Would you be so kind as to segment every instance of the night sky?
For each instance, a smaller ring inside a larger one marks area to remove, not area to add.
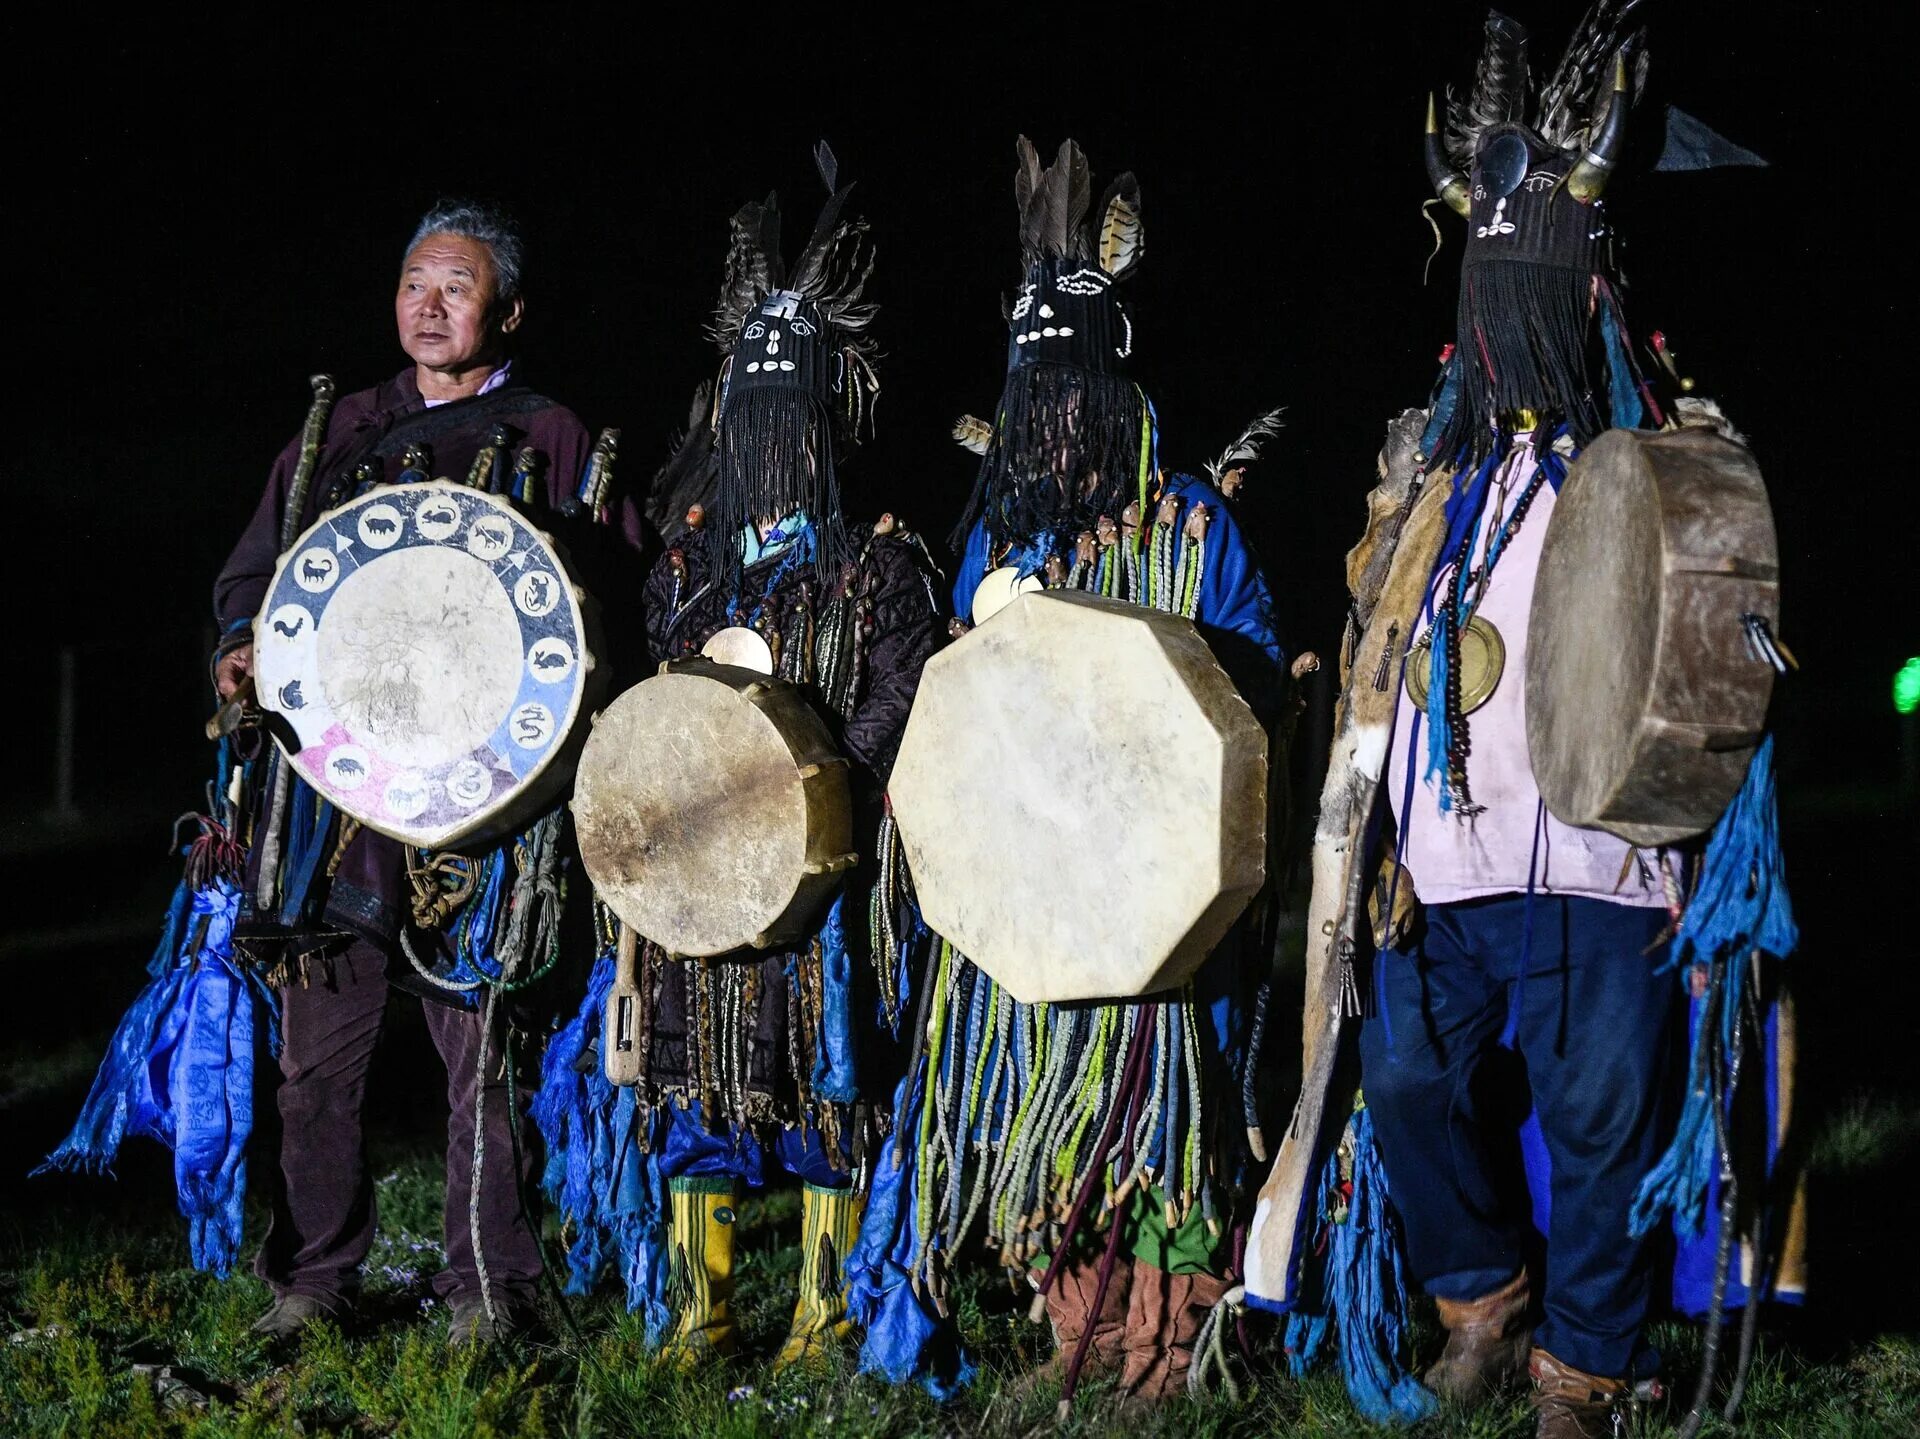
[[[974,465],[946,436],[953,417],[994,403],[1005,344],[998,297],[1017,280],[1011,185],[1014,136],[1025,131],[1047,153],[1070,133],[1104,178],[1131,167],[1143,189],[1148,259],[1131,289],[1140,377],[1159,406],[1167,461],[1196,468],[1259,410],[1285,403],[1290,421],[1242,502],[1295,643],[1334,653],[1345,600],[1340,557],[1357,536],[1385,419],[1425,399],[1452,323],[1461,227],[1449,214],[1429,283],[1420,127],[1427,89],[1470,82],[1481,7],[1343,7],[1298,29],[1279,5],[1210,21],[1201,7],[1034,9],[1013,25],[947,8],[856,31],[841,7],[788,7],[796,21],[668,31],[458,9],[441,24],[393,11],[393,29],[320,30],[321,15],[241,28],[176,18],[14,51],[35,99],[12,107],[15,369],[8,465],[15,523],[37,553],[9,588],[49,561],[39,616],[16,620],[32,675],[65,643],[79,654],[81,799],[183,808],[201,773],[207,590],[321,369],[356,390],[402,368],[391,316],[392,280],[415,217],[441,194],[509,201],[532,237],[523,375],[593,426],[618,425],[629,484],[651,472],[717,357],[700,335],[721,275],[729,213],[777,187],[797,247],[821,197],[808,152],[827,136],[877,233],[883,360],[878,442],[845,474],[856,511],[894,510],[934,535],[953,524]],[[1905,46],[1864,34],[1836,8],[1649,2],[1654,93],[1637,124],[1671,100],[1774,163],[1772,169],[1621,179],[1608,196],[1626,243],[1629,324],[1666,332],[1686,368],[1750,436],[1773,491],[1784,558],[1784,633],[1806,666],[1778,704],[1786,774],[1812,787],[1891,780],[1897,736],[1887,684],[1917,639],[1911,466],[1905,460],[1909,227],[1888,221],[1910,176]],[[6,813],[32,810],[51,750],[54,707],[29,686],[26,761]],[[1537,65],[1550,68],[1577,7],[1533,5]]]

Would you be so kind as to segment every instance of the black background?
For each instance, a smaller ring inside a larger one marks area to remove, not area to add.
[[[998,296],[1015,282],[1012,139],[1025,131],[1047,152],[1072,133],[1103,178],[1132,167],[1143,187],[1148,260],[1131,288],[1141,377],[1160,408],[1165,459],[1192,469],[1267,406],[1288,405],[1288,429],[1256,472],[1243,514],[1273,574],[1290,640],[1332,654],[1344,606],[1341,556],[1358,534],[1385,418],[1425,398],[1451,326],[1461,229],[1450,215],[1429,282],[1420,127],[1427,90],[1470,81],[1482,10],[1462,4],[1211,14],[1201,8],[916,11],[870,25],[837,6],[781,14],[634,11],[620,22],[500,10],[166,23],[18,34],[10,346],[17,371],[5,448],[12,516],[45,577],[13,583],[21,643],[9,844],[52,798],[55,650],[77,653],[77,800],[93,818],[176,810],[199,786],[209,584],[323,368],[356,389],[401,368],[389,297],[412,222],[438,195],[469,194],[511,202],[532,236],[523,375],[598,425],[620,425],[629,483],[651,471],[716,357],[699,334],[719,282],[728,215],[744,200],[779,188],[795,246],[818,205],[811,142],[829,137],[878,234],[883,390],[879,440],[846,474],[856,510],[892,509],[934,535],[954,521],[974,465],[946,436],[953,416],[993,404],[1005,345]],[[1670,100],[1772,161],[1772,169],[1622,178],[1608,197],[1625,238],[1628,319],[1639,338],[1664,329],[1688,370],[1754,440],[1779,513],[1787,637],[1805,664],[1776,705],[1789,780],[1892,805],[1900,739],[1887,685],[1914,643],[1912,484],[1905,452],[1909,208],[1905,47],[1836,7],[1664,3],[1649,3],[1654,92],[1637,125]],[[1577,6],[1532,8],[1539,69],[1556,57]]]
[[[1286,403],[1290,422],[1244,502],[1296,643],[1332,652],[1343,608],[1340,556],[1357,535],[1384,419],[1425,397],[1451,324],[1460,228],[1450,216],[1429,284],[1419,134],[1426,90],[1470,81],[1481,9],[1452,5],[1209,17],[1203,10],[924,11],[864,27],[836,6],[760,18],[730,9],[702,28],[684,10],[616,23],[467,9],[338,28],[339,20],[179,22],[15,49],[39,95],[15,128],[16,365],[10,464],[15,514],[56,568],[58,639],[80,646],[80,796],[193,782],[207,587],[323,368],[354,389],[400,369],[389,300],[400,253],[417,213],[443,193],[510,201],[532,234],[524,373],[595,426],[620,425],[629,480],[652,470],[714,357],[699,335],[720,277],[727,216],[745,199],[779,188],[795,246],[818,204],[809,146],[828,136],[878,233],[884,362],[879,441],[848,474],[856,508],[890,508],[937,534],[956,517],[973,465],[945,436],[953,415],[993,404],[1004,340],[997,296],[1015,281],[1011,142],[1024,131],[1046,151],[1072,133],[1103,177],[1132,167],[1143,183],[1148,259],[1133,289],[1140,374],[1160,408],[1165,458],[1187,468],[1219,450],[1255,411]],[[1649,3],[1655,91],[1773,162],[1772,169],[1650,176],[1615,187],[1635,332],[1666,331],[1686,368],[1753,438],[1780,515],[1786,591],[1784,632],[1807,666],[1781,699],[1790,771],[1825,783],[1892,769],[1896,734],[1886,686],[1913,642],[1911,477],[1901,458],[1907,263],[1900,133],[1901,47],[1833,7]],[[1530,10],[1540,66],[1557,56],[1576,6]],[[50,754],[53,706],[27,701],[28,754]],[[34,762],[10,811],[32,808],[49,772]]]
[[[717,358],[699,336],[720,280],[728,215],[772,187],[787,197],[793,244],[815,211],[812,141],[829,136],[877,231],[884,360],[879,442],[846,471],[854,505],[946,532],[974,473],[948,426],[997,397],[1005,342],[997,297],[1015,281],[1013,137],[1082,142],[1097,178],[1134,168],[1144,191],[1148,259],[1131,288],[1141,376],[1159,405],[1167,461],[1196,467],[1268,406],[1289,405],[1289,426],[1257,471],[1240,511],[1271,569],[1291,641],[1333,655],[1345,602],[1341,556],[1359,534],[1385,420],[1426,398],[1452,321],[1461,231],[1452,216],[1429,283],[1420,128],[1428,89],[1469,82],[1483,11],[1455,3],[1420,6],[915,9],[871,26],[841,5],[756,15],[739,8],[631,7],[623,22],[531,10],[390,8],[371,22],[312,7],[227,20],[28,16],[9,19],[5,465],[12,672],[0,853],[8,885],[0,958],[15,1021],[0,1055],[0,1215],[164,1204],[163,1155],[138,1145],[121,1186],[23,1179],[69,1124],[110,1024],[129,1000],[177,869],[163,835],[205,779],[209,586],[322,369],[358,389],[400,369],[390,300],[404,241],[436,196],[469,193],[514,203],[533,240],[524,374],[595,426],[620,425],[629,482],[650,472]],[[1752,436],[1780,521],[1787,638],[1805,667],[1776,690],[1785,846],[1805,942],[1796,961],[1811,1120],[1867,1094],[1901,1112],[1920,1102],[1911,1020],[1920,1001],[1908,910],[1920,720],[1896,721],[1888,683],[1920,641],[1913,590],[1911,36],[1879,28],[1890,8],[1650,1],[1654,92],[1635,133],[1669,100],[1772,161],[1771,169],[1619,179],[1607,198],[1626,240],[1627,317],[1638,338],[1662,328],[1697,382]],[[1887,1246],[1883,1215],[1844,1174],[1815,1185],[1814,1265],[1832,1338],[1911,1324],[1920,1250]],[[384,1117],[409,1104],[410,1144],[440,1123],[431,1052],[414,1017],[403,1080],[381,1079]],[[1534,3],[1525,12],[1549,66],[1578,8]],[[63,728],[76,756],[71,808],[51,819]],[[1920,1180],[1912,1156],[1874,1181],[1899,1194]],[[70,723],[57,703],[63,650],[76,674]],[[55,1077],[3,1091],[41,1062]],[[1325,751],[1296,754],[1302,782]]]

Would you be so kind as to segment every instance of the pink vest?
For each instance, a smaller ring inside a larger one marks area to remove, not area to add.
[[[1566,826],[1541,808],[1527,750],[1525,698],[1529,615],[1542,546],[1556,499],[1551,485],[1542,485],[1518,531],[1509,539],[1475,613],[1495,626],[1505,644],[1505,666],[1493,695],[1467,719],[1472,743],[1466,771],[1473,803],[1485,807],[1471,819],[1439,811],[1436,784],[1425,780],[1427,730],[1422,721],[1412,757],[1411,824],[1405,823],[1409,745],[1417,713],[1401,686],[1388,779],[1395,820],[1406,833],[1404,863],[1422,903],[1435,904],[1526,891],[1531,863],[1536,893],[1586,896],[1634,906],[1665,906],[1657,851],[1639,852],[1609,833]],[[1530,432],[1517,435],[1487,503],[1490,516],[1476,542],[1475,565],[1526,488],[1536,467]],[[1426,632],[1425,610],[1414,638]],[[1542,815],[1536,856],[1536,814]]]

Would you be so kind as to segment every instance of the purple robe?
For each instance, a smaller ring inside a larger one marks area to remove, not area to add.
[[[614,617],[636,600],[644,578],[644,526],[632,499],[616,495],[603,525],[587,514],[568,515],[591,453],[591,436],[571,410],[513,383],[489,393],[428,408],[411,367],[379,386],[339,397],[332,409],[304,506],[300,529],[351,495],[354,472],[368,460],[379,466],[386,483],[400,479],[404,449],[417,440],[430,450],[430,476],[463,481],[495,423],[509,430],[508,464],[528,445],[544,456],[544,495],[527,506],[543,529],[563,546],[575,578],[602,603],[616,682],[644,672],[644,633],[637,622],[621,626]],[[392,955],[409,907],[404,846],[364,828],[348,845],[320,907],[319,932],[358,934]],[[262,496],[214,586],[214,615],[223,635],[255,616],[265,599],[280,552],[278,534],[301,447],[297,434],[275,460]],[[289,941],[296,952],[322,947],[320,938],[288,934],[258,914],[244,915],[239,938],[255,947]]]

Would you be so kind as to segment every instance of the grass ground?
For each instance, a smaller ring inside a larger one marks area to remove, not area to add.
[[[379,1240],[366,1268],[366,1310],[351,1334],[323,1327],[278,1364],[246,1330],[268,1296],[251,1276],[221,1282],[192,1271],[156,1165],[136,1162],[105,1205],[62,1202],[0,1236],[0,1374],[0,1433],[25,1436],[395,1435],[413,1439],[489,1439],[493,1436],[1016,1435],[1052,1429],[1056,1393],[1011,1399],[1009,1382],[1045,1357],[1049,1342],[1002,1285],[983,1275],[960,1291],[959,1322],[984,1368],[964,1400],[942,1409],[922,1395],[853,1376],[850,1360],[825,1375],[772,1377],[766,1361],[783,1336],[798,1270],[797,1195],[780,1191],[749,1201],[742,1209],[739,1316],[745,1357],[691,1378],[657,1371],[643,1357],[638,1325],[610,1295],[570,1303],[571,1327],[549,1314],[556,1338],[509,1355],[446,1349],[447,1313],[426,1288],[439,1257],[440,1162],[413,1145],[383,1141]],[[1787,1436],[1890,1436],[1920,1433],[1920,1341],[1893,1333],[1818,1343],[1805,1331],[1769,1333],[1755,1365],[1739,1433]],[[1220,1396],[1123,1422],[1136,1435],[1344,1435],[1364,1430],[1331,1373],[1294,1382],[1265,1358],[1247,1369],[1239,1403]],[[1909,1107],[1859,1098],[1837,1110],[1815,1149],[1816,1171],[1852,1191],[1911,1161],[1920,1126]],[[1497,1439],[1531,1432],[1522,1401],[1441,1415],[1418,1434]],[[1064,1434],[1114,1433],[1123,1421],[1101,1388],[1085,1390]],[[1689,1375],[1698,1352],[1698,1330],[1670,1322],[1658,1334],[1675,1376]],[[1679,1407],[1637,1419],[1633,1434],[1667,1434]],[[55,1180],[69,1201],[83,1197],[81,1181]],[[174,1387],[175,1378],[210,1398],[204,1406]]]
[[[742,1206],[739,1317],[745,1357],[693,1378],[659,1372],[644,1359],[638,1326],[611,1294],[570,1302],[571,1326],[549,1314],[553,1340],[509,1355],[446,1349],[447,1312],[428,1298],[427,1278],[438,1263],[442,1078],[415,1004],[396,1003],[372,1083],[381,1234],[365,1275],[367,1306],[353,1333],[317,1330],[282,1364],[246,1332],[268,1295],[250,1276],[220,1282],[189,1269],[165,1155],[144,1142],[128,1147],[118,1180],[24,1177],[70,1124],[112,1024],[137,983],[138,944],[78,952],[63,940],[59,963],[10,966],[12,1025],[0,1026],[0,1436],[380,1436],[415,1439],[489,1439],[493,1436],[1028,1435],[1053,1430],[1055,1394],[1013,1399],[1011,1382],[1045,1358],[1050,1341],[1004,1284],[981,1272],[957,1290],[959,1323],[983,1370],[972,1390],[951,1407],[853,1375],[850,1358],[826,1375],[773,1378],[766,1363],[784,1334],[799,1265],[796,1194],[776,1191]],[[1808,1117],[1812,1298],[1807,1312],[1763,1334],[1738,1433],[1781,1439],[1920,1435],[1920,1252],[1909,1217],[1920,1189],[1920,1046],[1914,1043],[1920,976],[1906,941],[1861,899],[1904,892],[1911,833],[1898,822],[1871,833],[1851,814],[1788,819],[1797,906],[1809,942],[1795,961],[1803,1034],[1802,1112]],[[1272,1333],[1259,1331],[1239,1398],[1176,1404],[1153,1416],[1119,1415],[1099,1387],[1083,1390],[1066,1434],[1335,1436],[1366,1432],[1332,1373],[1294,1382],[1276,1362]],[[1521,1439],[1532,1431],[1523,1400],[1443,1414],[1414,1431],[1418,1439]],[[1689,1394],[1701,1343],[1696,1327],[1665,1321],[1655,1332],[1676,1392]],[[1638,1416],[1633,1434],[1669,1434],[1685,1403]],[[1429,1324],[1415,1339],[1430,1354],[1437,1338]],[[174,1378],[210,1397],[198,1408]]]

